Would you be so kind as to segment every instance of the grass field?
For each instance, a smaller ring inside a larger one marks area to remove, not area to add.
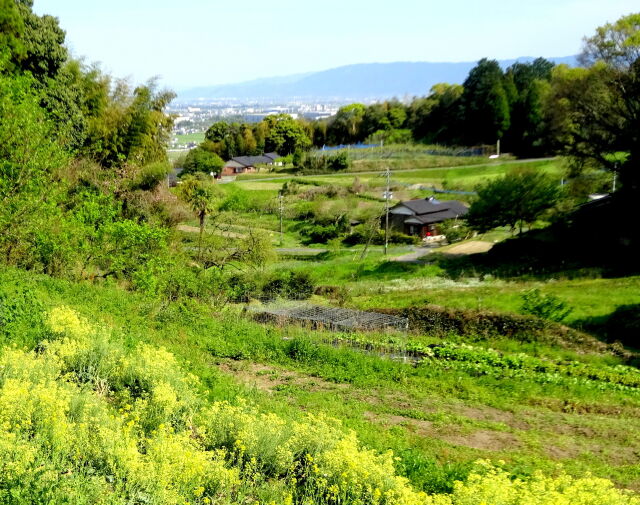
[[[526,161],[496,162],[460,167],[438,168],[410,168],[392,172],[392,184],[399,187],[406,185],[422,184],[426,186],[434,186],[440,189],[444,186],[448,189],[471,190],[479,183],[502,175],[515,168],[527,168],[541,171],[557,176],[560,184],[562,169],[561,162],[554,159],[539,161]],[[295,178],[299,178],[324,184],[335,184],[343,186],[350,186],[356,178],[360,181],[374,187],[383,187],[386,183],[379,173],[382,168],[372,173],[355,173],[351,172],[331,174],[298,176],[271,174],[253,174],[241,176],[236,179],[236,183],[249,190],[257,189],[277,191],[282,184]]]
[[[177,144],[183,145],[192,142],[194,142],[198,144],[202,143],[205,139],[205,132],[196,132],[198,133],[180,134],[175,136]]]

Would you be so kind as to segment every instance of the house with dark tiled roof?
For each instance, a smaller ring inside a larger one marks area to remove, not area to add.
[[[389,225],[391,229],[410,235],[420,236],[424,238],[440,235],[438,224],[450,219],[456,219],[467,214],[468,209],[462,202],[454,200],[441,202],[433,197],[423,199],[418,199],[401,202],[396,205],[389,210]]]
[[[277,153],[273,152],[255,156],[239,156],[231,158],[231,160],[227,161],[223,167],[221,174],[223,176],[231,176],[246,173],[256,172],[256,167],[259,165],[274,165],[276,159],[280,157]]]

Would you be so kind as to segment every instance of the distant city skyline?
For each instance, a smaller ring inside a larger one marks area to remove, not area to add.
[[[151,0],[96,2],[81,0],[35,0],[34,9],[37,13],[56,16],[67,33],[67,44],[74,56],[100,63],[102,68],[118,77],[130,77],[137,83],[159,75],[163,85],[179,90],[200,86],[234,83],[261,78],[318,71],[355,63],[408,61],[451,62],[475,61],[484,57],[504,59],[526,56],[564,56],[579,53],[584,36],[592,35],[596,27],[638,10],[637,0],[544,0],[522,3],[487,0],[480,2],[469,0],[442,2],[410,0],[397,0],[393,3],[368,0],[326,0],[315,9],[293,0],[228,2]]]

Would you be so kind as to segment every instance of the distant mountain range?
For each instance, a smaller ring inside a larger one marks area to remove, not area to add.
[[[182,91],[178,95],[178,101],[188,101],[202,99],[229,99],[267,101],[279,99],[344,100],[355,99],[359,100],[426,95],[434,84],[442,82],[461,84],[477,62],[442,63],[424,62],[396,62],[392,63],[373,63],[349,65],[322,71],[280,77],[264,78],[240,83],[200,87]],[[546,58],[558,64],[563,63],[573,66],[577,65],[576,56]],[[498,61],[505,68],[516,62],[530,62],[536,58],[522,57],[515,59]]]

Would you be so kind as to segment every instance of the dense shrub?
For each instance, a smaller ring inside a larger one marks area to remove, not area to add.
[[[217,300],[224,297],[226,293],[224,288],[232,286],[226,282],[219,269],[215,268],[203,269],[183,267],[173,267],[165,272],[158,282],[158,293],[162,299],[173,302],[186,298],[190,298],[206,302]]]
[[[608,341],[617,341],[635,348],[640,348],[640,303],[633,305],[626,305],[618,307],[607,319],[604,325]]]
[[[299,300],[308,299],[313,294],[315,286],[313,279],[309,273],[302,271],[281,271],[274,274],[264,282],[261,291],[263,297],[269,299],[280,297],[290,299]]]
[[[31,289],[19,286],[5,285],[0,288],[0,345],[10,343],[31,345],[44,335],[43,317],[44,308]]]
[[[346,236],[343,240],[343,244],[350,246],[370,243],[374,245],[384,245],[385,241],[385,235],[383,230],[376,230],[371,237],[371,232],[360,226],[355,228],[353,232]],[[416,244],[420,243],[420,237],[408,235],[395,231],[390,231],[389,236],[389,243],[396,244]]]
[[[551,294],[544,294],[538,289],[533,289],[525,292],[521,295],[522,301],[522,311],[549,321],[560,322],[566,318],[573,310],[568,304]]]
[[[440,224],[439,227],[440,233],[446,237],[446,239],[449,243],[453,243],[467,239],[473,236],[473,232],[466,224],[466,222],[457,220],[447,220]]]
[[[386,313],[398,314],[408,318],[411,329],[429,334],[438,336],[457,335],[475,338],[485,338],[489,337],[508,338],[523,341],[546,341],[570,347],[574,342],[583,345],[589,344],[601,348],[593,338],[560,324],[552,323],[531,315],[522,315],[485,311],[457,309],[428,304],[423,306],[404,309],[385,309],[380,311]]]
[[[300,229],[300,234],[303,238],[302,239],[303,244],[325,244],[331,240],[339,237],[342,233],[339,226],[335,224],[324,225],[318,224],[308,225]]]
[[[340,151],[332,155],[322,154],[310,154],[308,153],[301,158],[298,168],[307,173],[322,173],[346,170],[351,166],[351,162],[347,152],[345,151]]]

